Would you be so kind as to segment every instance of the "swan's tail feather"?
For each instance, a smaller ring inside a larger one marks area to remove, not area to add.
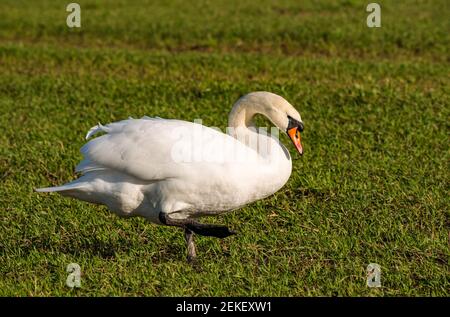
[[[77,183],[70,183],[60,186],[52,187],[38,188],[34,190],[37,192],[61,192],[68,191],[81,188],[83,187],[83,184]]]

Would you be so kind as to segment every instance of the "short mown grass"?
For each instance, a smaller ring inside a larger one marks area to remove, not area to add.
[[[82,9],[82,29],[68,29],[65,25],[65,1],[4,1],[0,5],[0,295],[17,296],[191,296],[420,296],[448,296],[450,292],[449,257],[449,83],[449,26],[447,1],[379,1],[382,8],[382,28],[370,29],[365,25],[365,1],[160,1],[78,1]],[[143,115],[192,120],[200,117],[206,125],[225,128],[228,111],[239,96],[254,90],[268,90],[286,97],[301,113],[306,126],[303,136],[305,155],[299,158],[286,140],[294,159],[292,176],[287,185],[273,196],[226,215],[204,221],[226,224],[240,234],[223,240],[197,236],[199,262],[196,268],[186,264],[183,236],[179,230],[152,225],[141,219],[120,219],[102,207],[50,194],[35,194],[34,188],[61,184],[75,178],[74,168],[79,160],[85,133],[92,125]],[[66,266],[73,261],[82,268],[82,287],[74,290],[66,286]],[[366,287],[366,266],[378,262],[382,271],[382,288]]]

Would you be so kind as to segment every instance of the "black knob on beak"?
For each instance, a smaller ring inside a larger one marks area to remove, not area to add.
[[[288,130],[295,127],[301,132],[304,130],[304,126],[303,122],[301,122],[289,116],[288,117],[288,126],[287,130]]]

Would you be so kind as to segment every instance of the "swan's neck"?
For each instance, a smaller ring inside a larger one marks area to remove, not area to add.
[[[242,143],[256,151],[261,159],[259,166],[259,176],[267,179],[266,183],[280,183],[284,184],[288,179],[291,172],[291,160],[289,152],[279,140],[279,130],[265,129],[257,128],[254,123],[254,118],[256,114],[261,114],[273,121],[267,112],[267,105],[261,105],[249,103],[245,101],[238,101],[234,106],[229,116],[229,134]]]
[[[238,101],[233,107],[229,115],[228,122],[228,126],[231,128],[245,128],[254,127],[254,122],[253,120],[256,114],[261,114],[267,117],[267,114],[263,111],[256,105],[250,103],[242,102]]]
[[[283,186],[289,178],[292,168],[292,164],[289,152],[281,143],[276,135],[274,138],[271,130],[266,130],[256,129],[254,122],[254,118],[256,114],[261,114],[265,116],[275,124],[277,120],[270,116],[270,109],[271,105],[262,103],[256,103],[251,100],[241,98],[233,107],[229,115],[229,134],[245,145],[250,147],[257,152],[259,159],[258,163],[254,165],[254,172],[247,171],[252,176],[249,182],[252,192],[255,193],[255,199],[263,198],[275,192]],[[256,148],[254,148],[255,142],[256,138]]]
[[[228,126],[231,128],[248,128],[254,126],[254,124],[253,119],[256,114],[255,112],[249,111],[248,110],[244,108],[245,109],[238,109],[238,111],[230,113]]]
[[[273,122],[274,121],[271,117],[267,109],[271,106],[266,103],[257,103],[241,97],[234,105],[229,115],[228,134],[234,137],[248,146],[252,146],[252,140],[253,142],[257,139],[258,149],[254,148],[260,155],[260,143],[262,142],[267,145],[272,149],[269,154],[269,156],[278,155],[286,156],[290,159],[288,152],[284,146],[279,141],[277,134],[275,139],[271,134],[274,130],[265,130],[257,129],[254,123],[254,119],[255,115],[260,114],[266,117]],[[267,154],[262,156],[267,157]]]

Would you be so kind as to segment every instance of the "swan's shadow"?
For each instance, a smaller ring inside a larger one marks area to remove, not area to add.
[[[128,253],[135,247],[126,238],[122,238],[118,241],[105,241],[93,236],[91,236],[87,235],[81,235],[74,241],[64,243],[52,241],[51,236],[46,236],[32,237],[28,239],[26,244],[21,246],[21,251],[25,255],[37,250],[46,254],[57,252],[74,258],[81,257],[97,257],[106,260],[113,260],[117,259],[119,254]],[[168,261],[185,261],[185,247],[174,239],[169,239],[168,243],[159,245],[156,252],[149,252],[148,255],[152,262],[157,263]],[[149,239],[145,244],[150,243],[151,239]]]

